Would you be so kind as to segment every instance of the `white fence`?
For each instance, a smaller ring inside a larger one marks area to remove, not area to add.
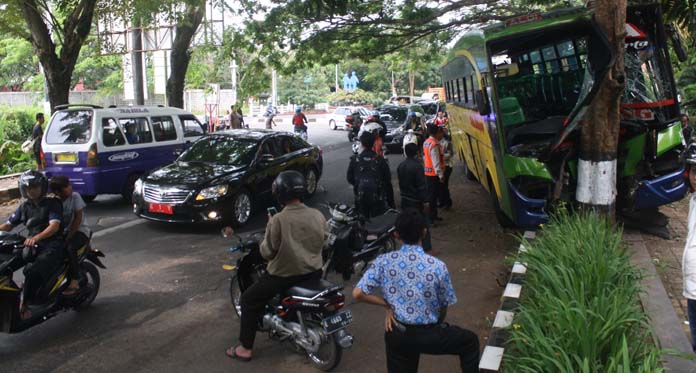
[[[75,104],[81,103],[105,106],[115,105],[119,106],[132,105],[133,101],[124,99],[123,95],[111,96],[100,96],[97,91],[71,91],[69,98],[69,102]],[[43,99],[43,92],[0,92],[0,105],[15,106],[40,106]],[[197,114],[205,113],[206,94],[205,90],[198,89],[184,91],[184,109]],[[233,103],[232,100],[233,95],[231,89],[221,89],[219,96],[219,114],[223,116]],[[255,102],[250,100],[248,104],[249,108],[249,112],[244,114],[251,116],[261,116],[265,111],[266,104]],[[164,95],[150,95],[149,99],[144,103],[147,105],[165,105],[166,101]],[[278,113],[294,112],[295,104],[288,102],[287,104],[276,106]],[[322,111],[328,111],[329,107],[328,103],[316,104],[314,109]]]

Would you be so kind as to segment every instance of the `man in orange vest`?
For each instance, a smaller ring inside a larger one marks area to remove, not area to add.
[[[446,164],[444,157],[444,153],[440,143],[444,135],[442,127],[431,125],[428,128],[429,138],[423,143],[424,165],[424,171],[429,187],[430,218],[433,223],[436,220],[443,220],[437,216],[437,205],[438,197],[444,181]]]

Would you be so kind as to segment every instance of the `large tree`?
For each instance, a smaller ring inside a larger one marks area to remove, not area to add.
[[[186,72],[190,63],[192,52],[191,46],[194,37],[204,17],[206,2],[203,0],[195,0],[185,4],[184,11],[177,18],[177,23],[175,29],[176,34],[172,43],[172,47],[170,56],[171,66],[171,71],[167,81],[166,89],[168,102],[169,106],[184,108],[184,93]]]
[[[72,1],[62,0],[50,2],[46,0],[19,0],[4,3],[3,13],[0,17],[0,27],[6,33],[28,40],[32,45],[42,67],[47,85],[49,102],[52,108],[58,105],[68,103],[72,75],[83,44],[88,37],[91,27],[97,0],[78,0]],[[22,27],[20,19],[24,21],[25,27]]]

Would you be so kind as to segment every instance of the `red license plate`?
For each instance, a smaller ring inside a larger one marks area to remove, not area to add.
[[[149,203],[148,206],[148,211],[152,213],[158,213],[162,214],[173,215],[173,206],[171,205],[155,203]]]

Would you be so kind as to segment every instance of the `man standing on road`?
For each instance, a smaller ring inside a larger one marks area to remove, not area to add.
[[[430,136],[423,144],[424,162],[424,173],[428,181],[429,188],[430,218],[432,222],[443,219],[438,217],[437,210],[437,205],[445,177],[445,164],[444,153],[440,144],[444,134],[443,129],[438,126],[431,125],[427,128]]]
[[[425,218],[429,209],[428,192],[427,184],[422,163],[416,158],[418,154],[418,144],[410,143],[405,146],[405,153],[407,158],[399,164],[397,171],[401,200],[401,210],[411,209],[415,209],[421,213]],[[428,229],[427,233],[423,240],[423,247],[425,251],[432,255],[438,256],[439,250],[431,252],[431,243],[430,230]]]
[[[388,209],[386,207],[395,208],[391,178],[389,166],[384,158],[377,155],[373,150],[375,138],[375,134],[365,131],[361,136],[360,140],[364,150],[360,154],[352,156],[350,162],[347,172],[347,181],[354,187],[355,202],[355,206],[365,218],[369,218],[383,214]]]
[[[231,129],[240,129],[242,128],[241,124],[241,120],[239,115],[236,110],[234,105],[232,105],[230,110],[229,119],[229,124]]]
[[[396,219],[396,237],[404,242],[400,250],[381,255],[376,259],[353,290],[353,296],[356,300],[384,307],[387,311],[385,323],[385,341],[388,373],[417,373],[420,354],[442,355],[447,354],[459,355],[461,372],[478,372],[479,350],[478,337],[472,331],[444,323],[448,307],[457,301],[448,270],[443,262],[425,253],[421,245],[421,240],[427,232],[426,224],[422,214],[412,208],[402,212]],[[377,289],[381,290],[382,297],[373,294]]]
[[[43,113],[37,113],[35,119],[36,117],[36,122],[32,130],[32,138],[34,141],[33,151],[37,165],[37,170],[43,169],[43,162],[41,158],[42,146],[41,144],[43,135],[43,129],[42,127],[45,121]]]
[[[241,326],[239,339],[241,346],[227,348],[226,354],[231,358],[243,361],[250,361],[253,355],[252,350],[258,325],[268,301],[278,294],[301,282],[321,278],[322,258],[322,249],[324,244],[326,220],[321,212],[303,204],[302,200],[307,193],[305,177],[297,171],[284,171],[279,174],[272,186],[272,192],[280,204],[285,206],[281,212],[269,217],[264,239],[260,247],[260,254],[267,262],[267,273],[241,295]]]
[[[273,119],[275,115],[275,109],[272,104],[269,103],[266,109],[266,111],[264,115],[266,117],[265,124],[265,128],[270,130],[274,126],[276,125]]]

